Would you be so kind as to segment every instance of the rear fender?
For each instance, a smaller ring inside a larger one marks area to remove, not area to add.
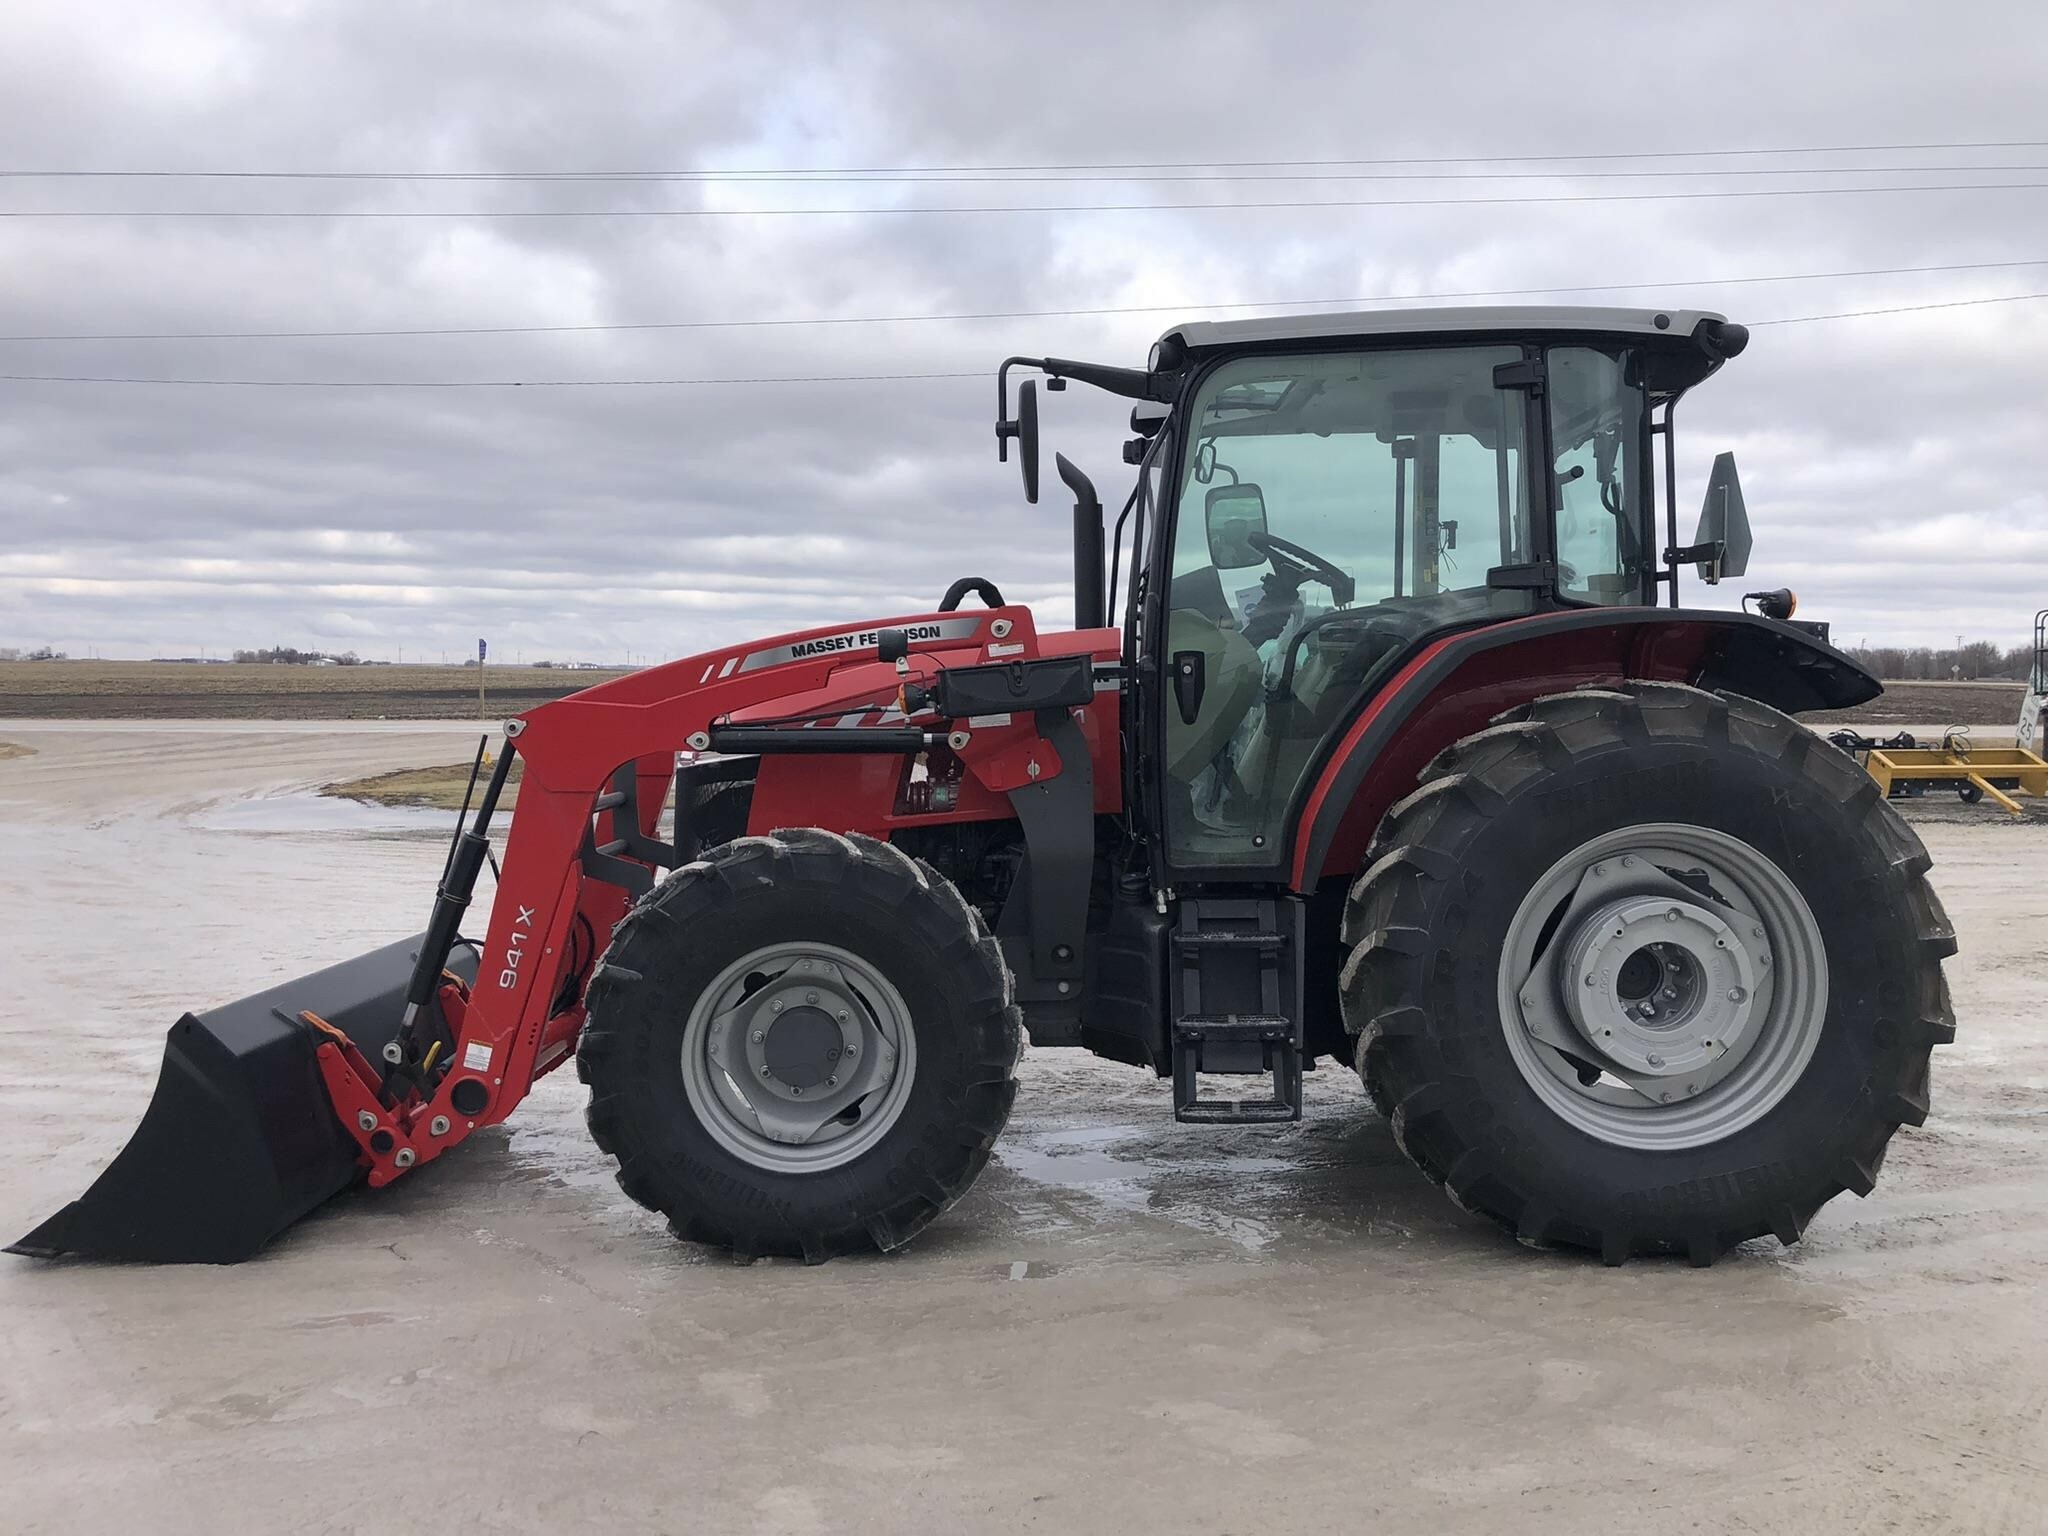
[[[1510,709],[1547,694],[1634,679],[1672,681],[1741,694],[1787,712],[1851,707],[1878,695],[1882,685],[1849,657],[1796,629],[1747,614],[1641,608],[1545,614],[1423,641],[1381,689],[1367,699],[1316,776],[1296,821],[1289,883],[1294,890],[1311,892],[1322,879],[1352,875],[1363,867],[1370,840],[1387,810],[1414,787],[1424,766],[1444,748]]]

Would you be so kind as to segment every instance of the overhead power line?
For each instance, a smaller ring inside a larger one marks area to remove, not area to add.
[[[2022,294],[1936,302],[1760,320],[1750,323],[1751,328],[1932,311],[2018,302],[2048,298],[2048,291]]]
[[[3,382],[305,389],[539,389],[613,387],[723,386],[863,383],[990,378],[988,369],[976,370],[827,375],[579,379],[457,380],[281,380],[230,378],[137,377],[100,375],[0,374]],[[1953,309],[2048,299],[2048,291],[1779,318],[1750,322],[1751,328]]]
[[[1947,141],[1943,142],[1596,152],[1418,157],[1082,162],[980,165],[914,165],[522,171],[407,171],[130,168],[0,169],[0,178],[27,179],[320,180],[460,181],[465,182],[541,181],[687,180],[757,176],[876,177],[895,175],[990,175],[1015,173],[1283,169],[1443,165],[1597,163],[1644,160],[1885,153],[1916,153],[2048,148],[2048,141]]]
[[[570,324],[269,331],[38,333],[0,335],[0,342],[191,341],[375,338],[774,328],[1116,316],[1129,314],[1205,312],[1247,308],[1354,307],[1373,304],[1554,294],[1660,290],[1902,275],[1946,274],[2048,265],[2047,258],[1663,281],[1466,290],[1310,299],[1180,303],[1027,310],[992,310],[943,313]]]
[[[83,210],[61,209],[0,210],[0,219],[233,219],[425,220],[430,219],[527,220],[575,218],[710,219],[805,216],[927,216],[991,214],[1297,210],[1323,208],[1495,206],[1549,204],[1584,204],[2048,189],[2048,182],[2023,182],[1966,182],[1869,186],[1785,187],[1595,194],[1509,194],[1447,198],[1287,199],[1237,201],[1053,204],[872,205],[863,207],[542,209],[396,210],[246,210],[175,209]]]
[[[250,173],[252,178],[327,181],[383,180],[404,183],[511,183],[542,184],[883,186],[901,184],[961,184],[982,186],[1079,185],[1106,183],[1173,183],[1530,181],[1551,180],[1596,181],[1695,178],[2016,173],[2048,171],[2048,165],[2009,162],[1988,164],[1926,164],[1842,166],[1724,166],[1645,169],[1595,169],[1398,171],[1380,170],[1174,171],[1033,173],[886,172],[826,175],[813,172],[634,173],[494,176],[421,173],[395,175]],[[0,172],[0,179],[32,177],[38,173]]]

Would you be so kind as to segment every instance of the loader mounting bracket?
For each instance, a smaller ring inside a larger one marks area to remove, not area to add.
[[[1094,792],[1091,760],[1082,730],[1066,708],[1037,711],[1038,733],[1055,749],[1061,764],[1058,774],[1008,792],[1025,837],[1026,858],[998,919],[997,932],[1017,979],[1017,993],[1020,1003],[1079,1003],[1094,858]]]

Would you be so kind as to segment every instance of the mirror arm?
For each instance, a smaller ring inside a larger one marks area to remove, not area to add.
[[[1726,552],[1725,540],[1712,540],[1691,545],[1670,547],[1664,552],[1664,563],[1672,566],[1709,561],[1718,562]]]

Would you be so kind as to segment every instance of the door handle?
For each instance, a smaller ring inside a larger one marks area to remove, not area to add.
[[[1170,659],[1173,689],[1181,720],[1186,725],[1193,725],[1198,717],[1206,686],[1206,654],[1199,650],[1186,650],[1173,653]]]

